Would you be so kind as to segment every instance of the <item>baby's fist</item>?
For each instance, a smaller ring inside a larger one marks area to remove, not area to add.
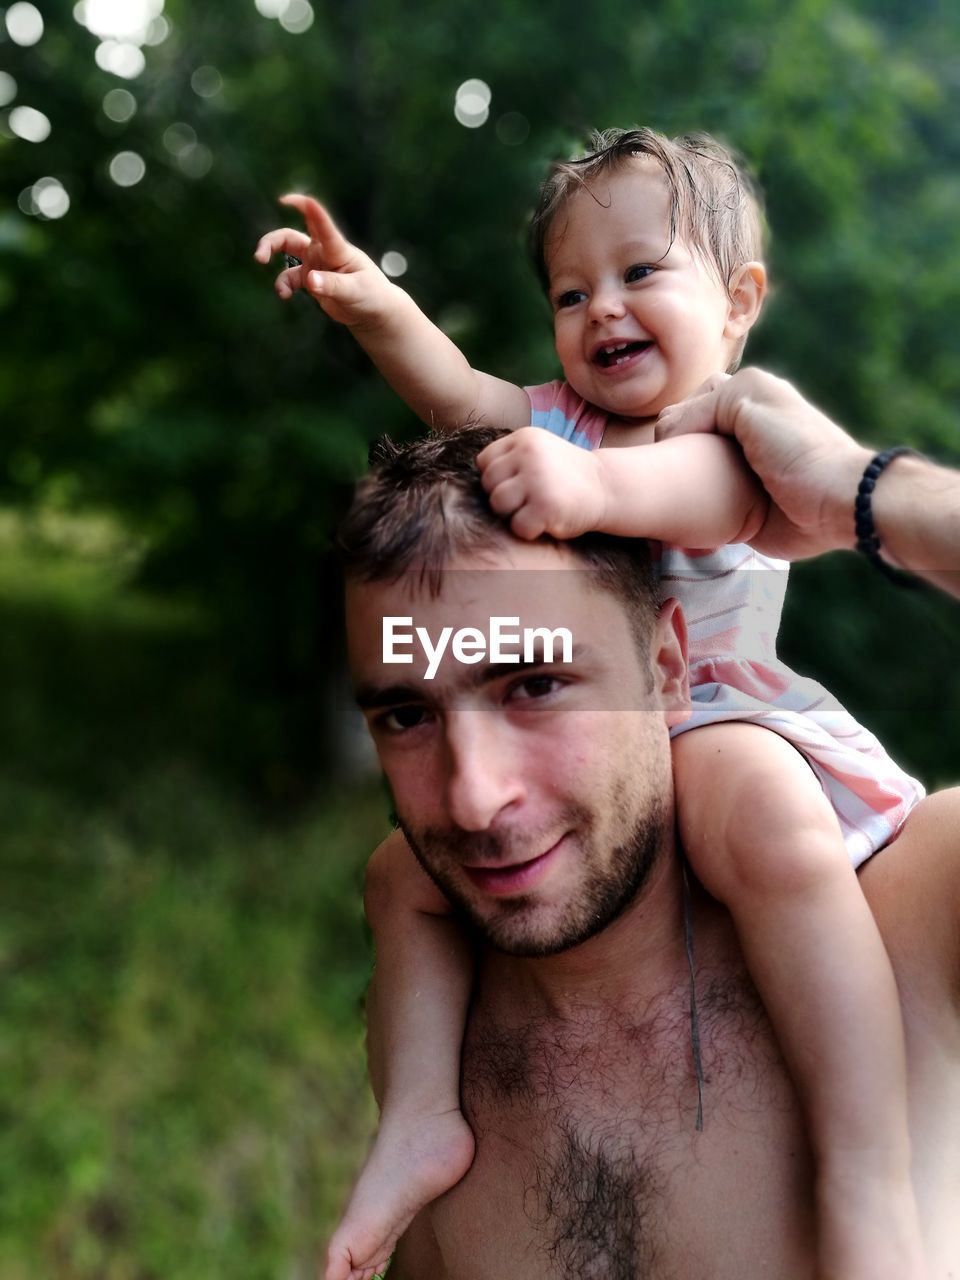
[[[508,519],[513,533],[519,538],[532,540],[546,534],[558,539],[568,539],[602,527],[605,499],[601,467],[595,454],[579,448],[541,428],[531,426],[522,428],[493,442],[478,454],[477,461],[483,486],[496,513]]]

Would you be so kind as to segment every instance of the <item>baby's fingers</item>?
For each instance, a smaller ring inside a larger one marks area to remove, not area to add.
[[[483,488],[490,494],[499,486],[519,474],[515,461],[511,453],[503,450],[493,453],[489,451],[507,441],[496,441],[477,455],[477,463]]]
[[[510,521],[510,526],[514,535],[523,540],[534,541],[547,531],[547,524],[542,515],[533,504],[527,503],[515,512]]]
[[[289,299],[295,292],[304,287],[304,268],[298,264],[287,268],[278,275],[274,283],[275,292],[283,300]]]
[[[310,245],[310,240],[304,233],[290,228],[280,228],[267,233],[259,240],[254,253],[255,261],[266,265],[275,254],[282,253],[303,258]]]
[[[324,259],[334,271],[348,265],[355,251],[353,246],[343,236],[324,207],[312,197],[293,193],[280,198],[280,203],[297,209],[303,215],[311,239],[322,247]]]
[[[516,475],[500,482],[493,487],[488,488],[489,500],[491,508],[496,514],[505,517],[510,516],[519,511],[527,501],[526,488],[521,478]]]

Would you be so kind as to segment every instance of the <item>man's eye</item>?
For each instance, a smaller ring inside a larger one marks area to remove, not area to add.
[[[424,707],[414,704],[405,706],[396,707],[384,713],[379,719],[379,726],[391,733],[402,733],[418,727],[426,721],[428,713]]]
[[[644,279],[653,273],[654,267],[644,264],[634,264],[627,269],[624,278],[626,283],[633,283]]]
[[[568,290],[557,296],[555,304],[558,309],[566,309],[577,305],[585,299],[586,295],[583,291],[577,290]]]
[[[544,699],[557,692],[562,686],[562,682],[551,675],[532,675],[520,681],[512,688],[510,696],[514,700],[527,701]]]

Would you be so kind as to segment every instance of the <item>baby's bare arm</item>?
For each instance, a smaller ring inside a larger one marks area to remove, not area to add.
[[[368,256],[345,239],[326,210],[314,199],[301,195],[289,195],[280,202],[298,210],[307,222],[308,234],[284,227],[261,237],[254,258],[265,265],[274,253],[283,252],[302,260],[279,274],[274,287],[284,301],[301,288],[311,295],[330,318],[347,327],[393,389],[425,423],[438,430],[453,430],[471,420],[512,429],[530,422],[530,403],[522,388],[473,369],[461,351]]]
[[[685,547],[705,549],[736,542],[749,542],[762,526],[769,500],[735,445],[714,435],[687,435],[645,446],[601,450],[598,455],[606,504],[598,529],[615,535],[653,538]]]
[[[762,525],[768,498],[735,445],[716,436],[686,436],[668,441],[587,452],[541,429],[529,427],[492,443],[478,454],[478,467],[493,510],[508,519],[517,537],[532,539],[546,533],[558,538],[572,538],[591,530],[623,536],[652,538],[691,548],[709,548],[749,539]]]

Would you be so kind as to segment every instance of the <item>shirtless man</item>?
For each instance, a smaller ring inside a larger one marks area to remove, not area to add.
[[[464,1053],[463,1103],[479,1142],[474,1165],[463,1181],[412,1224],[398,1250],[391,1280],[507,1280],[771,1277],[808,1280],[813,1275],[811,1165],[792,1088],[741,959],[728,916],[694,888],[691,915],[704,1087],[704,1128],[699,1130],[680,864],[674,844],[668,727],[686,714],[683,620],[670,604],[658,612],[625,548],[518,543],[475,503],[467,521],[456,510],[457,477],[444,480],[445,521],[433,523],[408,471],[392,493],[368,490],[348,527],[348,629],[356,682],[404,828],[428,868],[485,939]],[[887,944],[903,994],[917,1191],[932,1278],[960,1275],[960,1014],[960,794],[952,791],[924,801],[896,842],[870,861],[860,877]],[[572,664],[461,663],[448,654],[428,684],[421,653],[409,667],[383,665],[383,617],[409,617],[435,639],[444,625],[489,631],[491,617],[519,617],[521,627],[569,628],[576,644]],[[379,1079],[375,991],[371,1008],[372,1076]],[[425,561],[446,568],[437,576],[402,572]],[[402,550],[413,521],[422,526],[420,542]],[[878,529],[895,545],[898,532],[882,525],[878,486]],[[372,559],[369,516],[381,532]],[[764,825],[762,795],[755,798],[757,825]],[[533,867],[508,871],[544,853]]]

